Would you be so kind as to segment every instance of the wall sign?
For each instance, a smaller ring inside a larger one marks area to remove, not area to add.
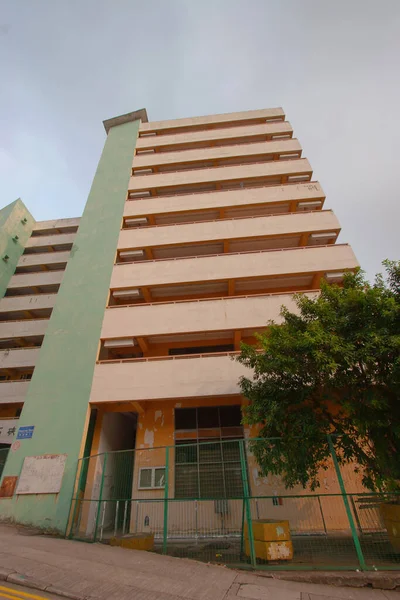
[[[60,491],[67,455],[65,454],[45,454],[45,455],[25,457],[22,469],[15,494],[56,494]]]
[[[17,440],[20,439],[28,439],[32,438],[34,429],[34,426],[24,426],[19,428],[17,436]]]

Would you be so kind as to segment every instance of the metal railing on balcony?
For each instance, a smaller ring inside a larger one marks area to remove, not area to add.
[[[195,303],[211,302],[216,301],[216,302],[230,300],[249,298],[284,296],[292,297],[296,292],[272,292],[270,293],[264,293],[248,295],[249,294],[230,296],[212,297],[188,299],[176,300],[161,301],[154,303],[143,303],[110,305],[106,306],[106,309],[113,309],[148,306],[153,304],[160,305],[170,305],[194,302]],[[321,290],[312,289],[308,290],[303,290],[298,293],[305,294],[311,294],[309,293],[317,294]]]
[[[126,231],[124,230],[130,231],[138,229],[142,230],[147,229],[151,229],[163,227],[170,227],[184,225],[202,225],[208,223],[231,221],[237,221],[249,219],[258,219],[266,217],[272,217],[292,215],[301,215],[313,213],[321,213],[334,212],[330,209],[313,209],[315,210],[303,211],[300,212],[274,213],[250,215],[235,217],[226,217],[218,219],[210,219],[199,221],[189,221],[173,223],[141,225],[140,227],[136,227],[122,226],[121,230]],[[134,217],[126,217],[127,220]],[[289,204],[290,200],[287,200],[287,204]],[[295,200],[295,202],[300,202],[300,200]]]
[[[267,187],[274,187],[282,185],[280,182],[272,181],[268,178],[268,180],[254,181],[244,181],[242,186],[237,182],[232,185],[226,183],[221,189],[217,189],[216,185],[211,189],[200,189],[196,191],[192,191],[185,189],[186,185],[177,193],[176,191],[166,192],[161,195],[151,196],[150,191],[146,189],[140,190],[128,190],[127,201],[133,201],[150,199],[152,200],[157,199],[170,198],[182,196],[194,196],[199,194],[216,193],[220,193],[244,189],[251,189]],[[309,176],[307,173],[300,176],[305,178],[301,181],[297,180],[289,180],[284,183],[285,187],[291,185],[297,185],[300,183],[314,184],[319,183],[311,180],[312,172]],[[147,193],[147,196],[136,196],[140,193]],[[296,175],[289,175],[289,177],[296,177]]]
[[[163,356],[141,357],[130,358],[114,359],[109,359],[101,360],[97,361],[97,364],[130,363],[135,362],[148,362],[163,361],[195,359],[199,359],[217,357],[230,356],[234,356],[241,353],[238,351],[227,351],[225,352],[213,352],[194,354],[165,355]]]
[[[254,254],[259,254],[275,252],[298,251],[298,252],[312,250],[318,250],[324,248],[335,248],[345,246],[351,247],[346,243],[341,243],[337,244],[325,244],[308,246],[273,248],[258,250],[250,250],[215,254],[184,256],[180,256],[168,258],[150,259],[122,262],[113,264],[117,267],[132,264],[136,264],[169,261],[177,261],[193,259],[209,258],[223,256],[232,256]]]

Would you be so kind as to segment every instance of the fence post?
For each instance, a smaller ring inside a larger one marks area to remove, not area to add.
[[[241,536],[240,553],[241,558],[244,553],[244,530],[245,510],[245,504],[243,499],[242,508],[242,512],[241,531]]]
[[[69,539],[72,539],[74,532],[74,526],[78,507],[81,500],[79,497],[85,458],[83,458],[78,460],[76,473],[75,480],[79,479],[75,483],[72,494],[71,502],[71,506],[68,523],[70,523],[70,530],[68,536]],[[67,527],[65,537],[67,537],[68,525],[67,523]],[[72,519],[70,522],[71,515],[72,511]],[[75,494],[75,505],[74,502],[74,496]],[[79,470],[79,466],[81,467],[80,472]],[[77,477],[78,473],[79,471],[79,477]],[[74,492],[76,488],[76,492],[74,495]],[[83,503],[83,497],[82,500]]]
[[[359,563],[362,570],[367,570],[368,568],[365,561],[352,514],[344,483],[334,447],[332,440],[331,435],[328,434],[327,436],[329,448],[331,453],[341,492],[347,515],[350,526],[353,539]]]
[[[101,505],[103,489],[104,483],[107,460],[108,453],[105,453],[104,456],[102,475],[99,492],[98,506],[97,511],[95,524],[94,537],[93,541],[96,542],[97,536],[98,523],[99,521],[101,509]]]
[[[164,511],[163,534],[163,554],[167,554],[167,548],[168,526],[168,507],[169,485],[169,447],[166,447],[165,476],[164,501]]]
[[[245,453],[245,441],[240,439],[239,443],[240,457],[242,476],[244,498],[244,502],[247,524],[249,545],[250,547],[250,553],[251,565],[256,568],[256,558],[254,544],[254,539],[252,525],[251,509],[249,497],[250,496],[249,491],[246,462]]]

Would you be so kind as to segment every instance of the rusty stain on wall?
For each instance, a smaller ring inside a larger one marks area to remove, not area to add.
[[[3,479],[0,489],[0,498],[10,498],[13,496],[17,482],[18,478],[18,476],[5,476]]]

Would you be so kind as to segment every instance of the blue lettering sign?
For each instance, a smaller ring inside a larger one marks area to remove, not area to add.
[[[32,438],[34,429],[34,426],[24,426],[19,428],[16,440],[21,439],[28,439]]]

